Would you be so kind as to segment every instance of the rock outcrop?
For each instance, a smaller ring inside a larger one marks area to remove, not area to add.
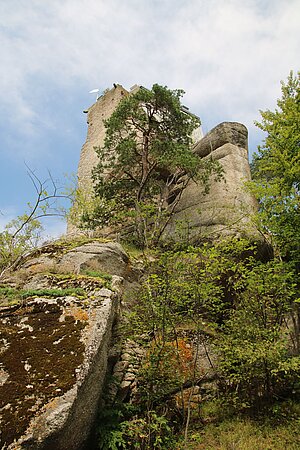
[[[219,162],[224,171],[222,180],[215,180],[212,175],[210,182],[210,191],[205,195],[202,187],[192,180],[183,193],[167,232],[170,238],[177,240],[198,240],[202,239],[215,240],[221,236],[236,235],[234,236],[244,235],[257,238],[256,230],[251,222],[251,216],[257,209],[256,201],[243,185],[251,179],[250,169],[248,159],[248,134],[247,129],[244,125],[234,122],[224,122],[217,126],[195,145],[194,152],[204,159],[210,158]]]
[[[80,238],[78,242],[67,241],[50,244],[23,259],[0,285],[0,321],[1,337],[0,394],[1,443],[2,449],[63,450],[82,450],[88,441],[95,419],[103,400],[102,392],[107,372],[110,368],[115,382],[105,385],[112,400],[134,399],[138,383],[137,377],[139,365],[146,354],[138,343],[128,340],[120,344],[120,338],[113,339],[123,288],[134,288],[141,271],[132,267],[128,256],[119,243],[100,240]],[[256,202],[244,188],[244,182],[251,180],[248,158],[248,133],[246,127],[239,123],[229,122],[217,126],[195,144],[194,151],[200,158],[218,160],[224,171],[224,179],[218,182],[212,177],[209,193],[204,193],[201,185],[191,180],[182,194],[164,236],[165,240],[197,242],[204,239],[213,240],[229,235],[244,235],[258,238],[249,218],[257,207]],[[79,187],[89,196],[92,189],[92,169],[98,163],[94,147],[103,145],[105,136],[104,120],[110,116],[124,96],[131,94],[121,86],[116,86],[105,94],[88,110],[88,136],[82,150],[78,171]],[[196,406],[213,388],[215,375],[212,371],[212,361],[203,342],[196,351],[201,378],[198,386],[189,385],[188,397]],[[70,224],[68,230],[69,234],[79,231]],[[192,355],[193,338],[187,348]]]
[[[87,441],[97,413],[106,371],[111,339],[112,328],[118,313],[123,280],[135,277],[129,265],[129,258],[119,244],[95,241],[78,245],[50,245],[30,256],[10,275],[2,283],[0,310],[1,320],[1,357],[0,380],[1,448],[13,449],[56,450],[82,449]],[[15,298],[11,305],[9,298]]]
[[[100,243],[96,242],[92,242],[76,247],[68,252],[60,258],[59,266],[68,271],[74,273],[81,273],[87,270],[97,270],[105,273],[117,275],[127,279],[132,277],[132,269],[129,265],[129,257],[124,251],[121,245],[115,242]]]
[[[175,241],[188,239],[194,241],[205,239],[214,240],[226,235],[245,235],[257,239],[255,228],[249,219],[249,215],[258,209],[255,200],[244,188],[244,182],[250,180],[250,169],[248,159],[248,132],[244,125],[233,122],[225,122],[217,126],[202,138],[202,132],[200,128],[194,137],[199,140],[195,143],[194,151],[201,158],[212,158],[219,161],[224,170],[224,177],[222,181],[215,181],[212,176],[210,193],[204,195],[203,188],[200,183],[190,182],[185,190],[177,207],[173,219],[166,231],[164,238]],[[79,186],[88,198],[91,194],[93,182],[91,176],[93,167],[97,164],[97,156],[95,152],[95,147],[104,145],[105,129],[103,121],[110,116],[125,95],[130,95],[135,89],[129,92],[119,85],[115,85],[113,89],[105,93],[88,111],[88,129],[86,142],[82,148],[78,170]],[[75,227],[69,224],[68,233],[78,233]]]
[[[82,190],[84,197],[88,200],[92,193],[93,186],[92,175],[92,171],[98,162],[98,157],[96,153],[95,148],[103,146],[105,137],[105,130],[104,121],[110,117],[123,97],[130,93],[120,85],[115,85],[115,87],[107,92],[98,99],[88,110],[84,111],[87,115],[88,132],[86,140],[81,150],[78,168],[78,187]],[[81,233],[70,221],[68,222],[67,233],[70,235],[77,235]]]

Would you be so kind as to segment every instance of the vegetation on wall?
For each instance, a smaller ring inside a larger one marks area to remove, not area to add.
[[[145,348],[145,356],[138,375],[138,389],[129,406],[114,404],[107,412],[114,415],[114,421],[105,429],[100,425],[99,448],[113,449],[224,448],[297,448],[300,444],[296,431],[299,423],[300,367],[299,261],[299,166],[299,78],[291,73],[286,84],[282,82],[282,99],[278,100],[278,110],[262,112],[262,122],[257,125],[267,133],[263,146],[259,148],[253,162],[254,181],[251,187],[260,204],[257,222],[260,230],[275,249],[274,257],[268,261],[261,261],[255,244],[239,239],[232,239],[221,243],[176,249],[157,253],[140,290],[131,304],[126,323],[126,335]],[[205,369],[201,365],[200,352],[206,352],[210,367]],[[197,407],[194,402],[195,393],[207,389]]]

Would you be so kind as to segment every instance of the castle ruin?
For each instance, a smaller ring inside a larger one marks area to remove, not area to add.
[[[195,142],[193,151],[202,158],[211,158],[219,161],[224,170],[224,180],[216,181],[213,177],[210,181],[210,190],[208,194],[203,193],[203,187],[192,180],[189,183],[176,207],[174,215],[165,233],[165,237],[176,241],[189,238],[195,241],[202,239],[216,240],[221,236],[234,235],[244,235],[251,236],[256,235],[256,231],[250,220],[250,215],[258,209],[255,199],[245,188],[245,183],[251,179],[248,155],[248,132],[245,126],[236,122],[224,122],[212,129],[205,137],[200,127],[193,137]],[[88,128],[86,141],[82,147],[78,169],[78,185],[81,190],[88,193],[93,191],[92,171],[99,160],[94,148],[104,146],[105,132],[104,121],[109,118],[124,96],[130,95],[141,87],[134,85],[130,91],[115,83],[113,88],[107,91],[86,111]],[[74,232],[74,227],[69,223],[68,233]]]

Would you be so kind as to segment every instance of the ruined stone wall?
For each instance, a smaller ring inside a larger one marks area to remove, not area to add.
[[[104,146],[105,130],[104,121],[110,117],[123,97],[128,95],[128,91],[120,85],[114,85],[114,88],[104,93],[85,113],[87,113],[87,122],[88,126],[87,137],[81,151],[77,174],[78,178],[78,187],[81,193],[80,202],[88,202],[93,193],[92,169],[98,164],[98,156],[94,148]],[[77,228],[72,221],[70,217],[67,224],[67,235],[74,236],[82,234],[82,231]]]
[[[136,93],[140,87],[136,85],[131,88],[130,92],[125,89],[120,85],[115,85],[115,87],[104,94],[87,110],[87,122],[88,126],[87,137],[81,151],[80,159],[78,169],[78,177],[79,187],[89,190],[92,186],[92,169],[98,164],[98,157],[93,147],[100,147],[104,145],[105,131],[104,121],[109,118],[125,95]],[[200,127],[194,131],[192,136],[195,142],[204,136]]]

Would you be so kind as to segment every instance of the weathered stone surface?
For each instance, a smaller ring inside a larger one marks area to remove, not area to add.
[[[216,181],[213,176],[210,181],[210,190],[208,194],[204,193],[201,186],[191,181],[185,190],[176,208],[174,216],[166,233],[166,237],[177,240],[199,240],[203,239],[216,240],[221,236],[242,235],[258,238],[255,228],[251,221],[251,216],[257,209],[256,201],[243,185],[251,179],[247,147],[247,129],[241,124],[232,122],[220,124],[204,137],[195,147],[195,152],[203,158],[210,158],[219,161],[224,170],[224,180]]]
[[[248,133],[247,129],[243,124],[236,122],[224,122],[219,124],[210,131],[196,144],[194,149],[195,153],[202,157],[206,156],[217,149],[228,143],[230,143],[237,147],[239,147],[248,150]]]
[[[18,289],[55,289],[55,295],[52,299],[43,296],[27,299],[18,304],[9,306],[9,302],[2,301],[0,305],[1,354],[0,381],[1,448],[14,449],[55,450],[80,450],[87,440],[96,416],[107,366],[112,327],[118,312],[123,278],[113,272],[122,272],[129,259],[118,244],[106,243],[106,259],[113,259],[113,264],[108,262],[105,271],[112,274],[112,279],[108,285],[106,279],[71,273],[31,273],[30,256],[19,270],[21,274],[27,273]],[[99,254],[99,241],[85,246],[76,247],[68,252],[53,252],[54,267],[58,268],[61,260],[69,254],[80,255],[83,247],[89,257]],[[64,288],[79,288],[85,292],[85,296],[63,295]],[[18,277],[18,272],[14,272],[13,280]],[[114,291],[107,287],[114,285]],[[118,261],[123,268],[118,269]],[[62,295],[57,294],[61,289]]]
[[[102,243],[92,242],[75,248],[62,256],[59,263],[59,267],[70,272],[79,273],[89,269],[92,270],[96,270],[116,275],[123,277],[130,276],[129,257],[123,250],[121,245],[115,242]]]
[[[104,120],[110,117],[123,97],[128,95],[128,91],[120,85],[115,85],[115,87],[99,98],[88,110],[87,118],[88,128],[88,132],[86,141],[82,148],[79,162],[78,171],[79,186],[84,186],[85,189],[92,185],[92,178],[91,174],[93,167],[97,164],[98,158],[94,148],[95,147],[104,146],[105,131]]]
[[[41,256],[27,260],[23,266],[23,268],[24,268],[31,272],[40,272],[53,266],[53,257],[42,255]]]
[[[50,299],[41,298],[32,300],[17,310],[6,309],[1,318],[2,360],[4,377],[2,377],[1,396],[1,419],[2,427],[1,444],[11,449],[21,448],[40,449],[79,449],[87,439],[96,414],[97,406],[105,373],[110,332],[115,315],[117,300],[115,294],[111,292],[111,298],[99,296],[92,301],[83,303],[75,297]]]
[[[105,137],[105,131],[104,120],[108,119],[116,108],[123,97],[128,95],[128,91],[119,85],[114,85],[114,88],[108,91],[95,102],[87,111],[87,117],[88,131],[86,141],[82,147],[78,169],[78,184],[80,189],[83,189],[87,196],[92,192],[93,181],[92,180],[92,171],[98,162],[98,157],[95,151],[95,148],[103,146]],[[74,225],[69,222],[68,225],[68,234],[80,234],[80,231]]]

